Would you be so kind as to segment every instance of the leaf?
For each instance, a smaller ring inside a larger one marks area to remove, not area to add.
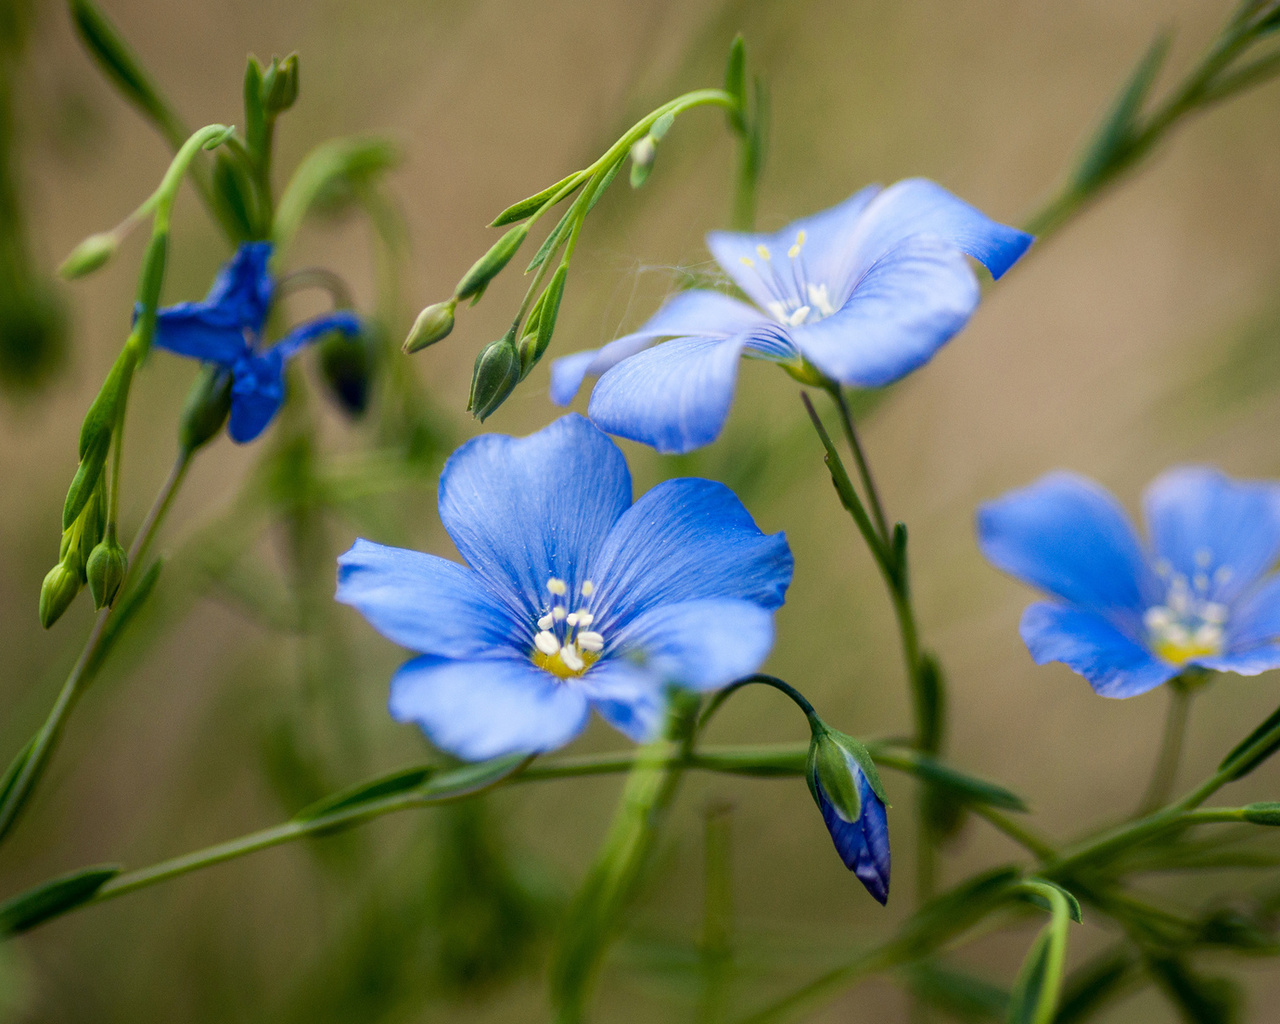
[[[120,865],[100,865],[82,869],[47,882],[14,897],[0,905],[0,935],[12,935],[24,931],[83,904],[93,897],[103,885],[121,871]]]
[[[1043,1018],[1041,1008],[1052,965],[1052,926],[1047,926],[1038,933],[1025,958],[1011,993],[1006,1018],[1007,1024],[1038,1024]]]
[[[1227,755],[1219,766],[1219,771],[1230,773],[1230,780],[1236,780],[1250,773],[1280,747],[1280,707],[1273,713]]]
[[[1019,881],[1019,871],[1012,867],[992,869],[965,882],[934,899],[919,909],[905,924],[902,931],[902,939],[908,946],[923,950],[936,949],[949,937],[966,929],[1007,900],[1011,887]]]
[[[348,788],[314,802],[296,813],[292,820],[302,822],[311,821],[334,812],[386,797],[409,791],[419,787],[437,770],[432,766],[419,766],[398,771]]]
[[[924,960],[906,971],[907,984],[914,995],[952,1016],[964,1021],[1002,1020],[1007,1012],[1009,993],[1003,988],[976,976],[941,964],[932,960]]]
[[[1148,968],[1162,991],[1179,1009],[1187,1020],[1193,1024],[1235,1024],[1240,1018],[1241,997],[1238,987],[1228,979],[1206,977],[1195,974],[1179,957],[1150,957]]]
[[[747,129],[746,114],[746,94],[745,45],[742,35],[738,34],[732,42],[726,65],[724,81],[724,90],[737,101],[737,107],[726,112],[731,129],[740,134],[745,134]]]
[[[1140,964],[1136,955],[1124,946],[1101,956],[1080,967],[1069,976],[1064,985],[1058,1010],[1053,1020],[1055,1024],[1075,1024],[1092,1016],[1109,1000],[1120,995],[1136,981],[1140,973]]]
[[[1089,190],[1123,166],[1133,154],[1134,143],[1139,133],[1138,118],[1170,46],[1171,38],[1169,32],[1162,32],[1155,39],[1134,69],[1129,79],[1116,98],[1077,167],[1074,178],[1077,190]]]
[[[576,203],[564,214],[544,240],[530,263],[525,270],[525,275],[537,269],[551,254],[558,247],[570,221],[574,215],[578,204]]]
[[[570,190],[558,199],[557,203],[565,199],[580,187],[585,178],[582,171],[576,171],[538,193],[510,206],[496,217],[491,223],[491,227],[503,226],[529,217],[547,203],[550,198],[576,178],[579,179]]]
[[[1079,901],[1074,895],[1056,883],[1037,876],[1034,880],[1038,883],[1051,886],[1062,894],[1066,900],[1070,917],[1076,923],[1082,923],[1082,913]],[[1040,893],[1032,892],[1024,892],[1020,895],[1023,900],[1048,912],[1053,912],[1052,903],[1049,898]]]
[[[968,802],[1027,813],[1029,808],[1020,796],[996,784],[964,773],[940,761],[911,750],[870,744],[871,754],[881,764],[907,772],[945,789],[955,797]]]
[[[585,214],[590,212],[608,188],[617,174],[623,162],[619,160],[612,165],[599,181],[592,191],[586,207]]]

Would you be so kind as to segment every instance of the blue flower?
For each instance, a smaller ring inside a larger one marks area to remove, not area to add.
[[[814,370],[833,382],[860,387],[887,386],[923,364],[968,322],[979,301],[979,284],[964,255],[978,259],[998,279],[1030,247],[1032,236],[995,222],[931,181],[910,178],[883,190],[871,185],[837,206],[794,223],[772,235],[714,232],[707,243],[717,262],[756,306],[705,289],[677,293],[640,329],[601,348],[558,359],[552,369],[551,400],[563,405],[570,403],[587,375],[599,376],[588,408],[592,421],[610,433],[646,443],[663,452],[686,452],[710,443],[720,434],[732,400],[740,357],[744,355],[778,362],[808,379]]]
[[[1086,678],[1099,695],[1124,698],[1148,691],[1191,667],[1253,675],[1280,665],[1280,575],[1264,575],[1280,553],[1280,484],[1261,481],[1236,481],[1209,467],[1180,467],[1166,472],[1147,488],[1143,505],[1151,547],[1143,545],[1118,502],[1094,481],[1059,471],[978,509],[978,540],[984,554],[995,566],[1051,594],[1056,600],[1031,604],[1022,616],[1021,635],[1037,664],[1059,660]]]
[[[662,725],[668,684],[710,691],[758,669],[773,644],[772,612],[781,605],[792,574],[792,556],[783,534],[763,535],[731,490],[701,479],[669,479],[633,503],[630,474],[619,447],[581,416],[571,415],[524,439],[484,434],[452,454],[440,479],[439,510],[443,525],[467,564],[360,540],[340,558],[337,599],[358,609],[386,638],[420,653],[397,672],[391,683],[390,711],[397,720],[417,722],[438,747],[468,761],[558,748],[584,729],[591,708],[633,740],[649,740]]]
[[[284,362],[307,345],[334,330],[352,337],[360,332],[359,320],[349,311],[338,311],[315,318],[296,327],[268,349],[260,349],[261,334],[271,308],[274,285],[268,266],[273,249],[269,242],[242,243],[231,260],[220,271],[204,301],[181,303],[158,310],[155,345],[177,354],[222,366],[232,377],[229,435],[240,444],[256,439],[276,415],[284,400]]]

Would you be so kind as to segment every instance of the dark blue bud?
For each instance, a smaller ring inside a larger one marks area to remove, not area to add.
[[[886,807],[875,767],[864,747],[848,736],[822,728],[815,730],[809,753],[807,781],[838,853],[844,863],[878,902],[885,905],[889,894],[891,862]]]

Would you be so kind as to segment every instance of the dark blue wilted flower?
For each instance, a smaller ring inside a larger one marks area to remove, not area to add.
[[[391,682],[390,712],[397,720],[417,722],[438,747],[467,760],[551,750],[568,742],[585,727],[591,708],[637,742],[653,737],[664,719],[667,685],[713,690],[758,669],[773,644],[772,612],[781,605],[792,574],[792,557],[783,534],[763,535],[734,494],[721,484],[699,479],[666,480],[632,504],[632,484],[624,456],[613,442],[581,416],[571,415],[524,439],[492,434],[475,438],[453,454],[441,474],[439,516],[467,566],[428,554],[359,541],[339,559],[338,600],[356,607],[385,637],[421,654],[401,667]]]
[[[271,242],[243,243],[219,273],[204,301],[178,304],[158,310],[155,344],[169,351],[223,367],[232,375],[231,407],[228,431],[234,442],[245,443],[256,439],[276,415],[284,400],[284,366],[287,360],[308,344],[335,330],[352,337],[360,332],[359,320],[350,311],[336,311],[298,325],[267,349],[260,348],[261,333],[270,311],[275,285],[268,266],[272,251]]]
[[[1021,635],[1037,664],[1059,660],[1080,674],[1104,697],[1128,697],[1150,690],[1191,667],[1253,675],[1280,665],[1280,575],[1265,575],[1280,553],[1280,484],[1267,481],[1236,481],[1209,467],[1179,467],[1158,476],[1144,494],[1144,512],[1151,545],[1143,545],[1118,501],[1094,481],[1060,471],[979,508],[976,519],[982,553],[997,567],[1051,594],[1056,600],[1029,605],[1021,619]]]
[[[724,424],[733,397],[740,357],[745,355],[781,363],[806,380],[819,375],[846,386],[877,387],[889,384],[920,366],[965,325],[979,302],[979,285],[964,255],[976,258],[998,279],[1030,247],[1032,236],[995,222],[930,180],[906,179],[884,190],[871,185],[837,206],[798,221],[774,234],[714,232],[707,239],[714,258],[756,307],[711,290],[689,290],[673,296],[642,328],[601,348],[564,357],[552,367],[551,398],[560,405],[570,403],[587,375],[598,376],[588,413],[603,430],[670,452],[686,452],[714,441]]]
[[[891,861],[886,808],[878,772],[866,749],[850,737],[820,725],[814,731],[806,766],[806,780],[840,857],[873,897],[884,905],[889,895]]]

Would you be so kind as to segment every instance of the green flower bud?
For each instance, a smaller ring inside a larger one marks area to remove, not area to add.
[[[97,610],[111,605],[117,595],[126,575],[128,567],[127,555],[112,533],[94,547],[89,556],[86,567],[87,581]]]
[[[454,313],[458,302],[454,299],[428,306],[420,312],[403,344],[403,351],[407,354],[413,354],[447,337],[454,327]]]
[[[657,149],[655,137],[650,133],[638,141],[631,147],[630,154],[631,160],[630,183],[632,188],[639,188],[646,182],[655,160]]]
[[[1270,826],[1280,826],[1280,803],[1273,802],[1247,804],[1242,810],[1244,820],[1254,824]]]
[[[468,409],[482,422],[502,404],[514,389],[520,378],[520,361],[516,351],[511,331],[505,336],[482,349],[475,362]]]
[[[563,262],[557,269],[546,289],[538,299],[525,334],[518,347],[522,381],[545,353],[553,336],[568,269]]]
[[[190,455],[218,434],[228,419],[231,402],[232,374],[223,367],[208,364],[201,367],[185,401],[179,424],[179,442],[182,451]]]
[[[268,116],[277,114],[288,109],[295,103],[299,90],[298,67],[298,58],[296,54],[291,54],[282,61],[274,57],[263,73],[260,91],[262,105]]]
[[[39,605],[40,622],[45,629],[50,628],[72,603],[81,586],[81,581],[78,573],[59,562],[46,576],[42,584]]]
[[[529,231],[527,222],[511,228],[497,241],[483,257],[475,263],[459,282],[453,295],[456,300],[464,300],[478,294],[506,266],[523,242]]]
[[[57,273],[65,279],[71,280],[86,276],[101,268],[114,256],[119,244],[119,238],[115,232],[103,232],[89,236],[80,242],[59,266]]]

